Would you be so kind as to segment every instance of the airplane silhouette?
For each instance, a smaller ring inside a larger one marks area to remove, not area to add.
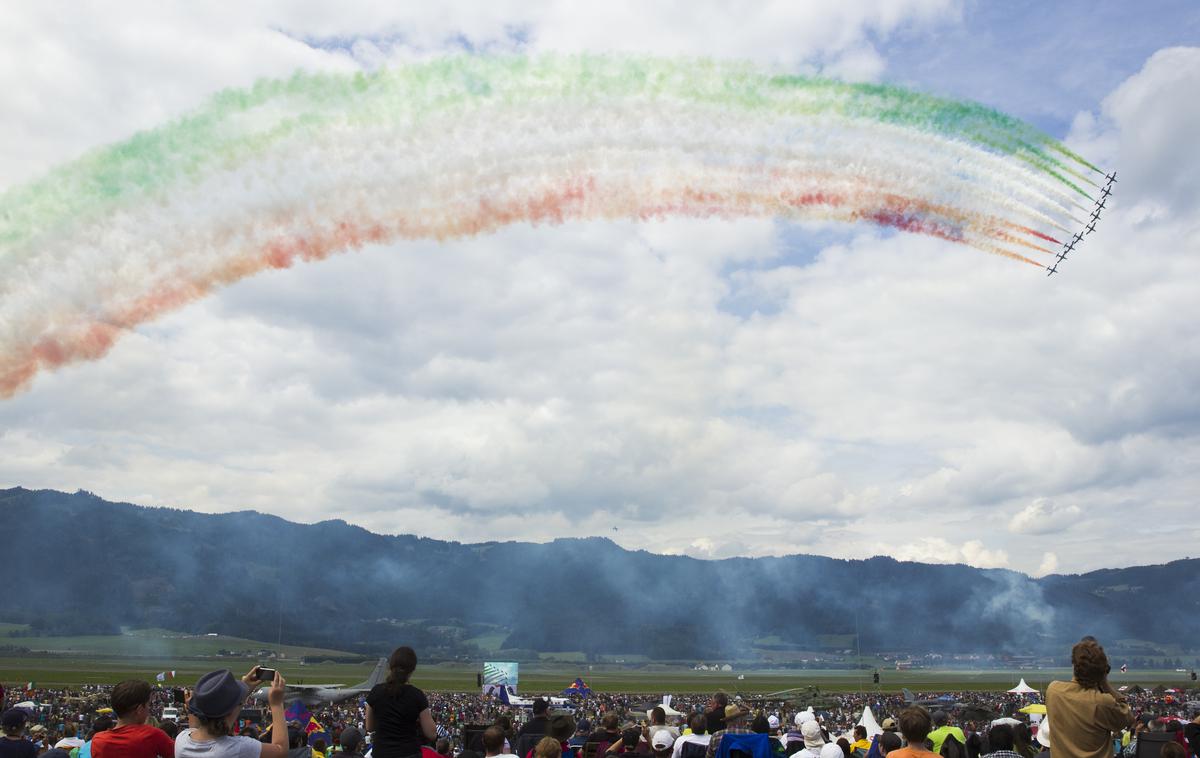
[[[1111,184],[1106,184],[1102,189],[1101,197],[1106,198],[1112,194],[1111,189]]]
[[[1110,185],[1118,180],[1116,178],[1117,172],[1115,171],[1110,174],[1106,175],[1106,180]]]
[[[1078,242],[1082,241],[1083,237],[1082,233],[1076,233],[1071,241],[1073,247]]]
[[[1053,267],[1046,266],[1046,270],[1048,271],[1047,276],[1050,276],[1057,272],[1057,267],[1058,263],[1056,262]]]
[[[1105,206],[1105,202],[1106,204],[1107,197],[1102,197],[1097,203],[1097,207],[1098,209],[1106,207]]]
[[[1077,240],[1073,238],[1069,243],[1064,243],[1064,253],[1073,250],[1076,244]]]
[[[1086,227],[1086,233],[1089,234],[1095,231],[1095,221],[1094,221]]]

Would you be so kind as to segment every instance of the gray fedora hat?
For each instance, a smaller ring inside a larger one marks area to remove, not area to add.
[[[188,705],[188,709],[192,714],[205,718],[213,719],[225,717],[241,704],[247,697],[249,689],[245,683],[238,679],[227,668],[207,673],[199,679]]]

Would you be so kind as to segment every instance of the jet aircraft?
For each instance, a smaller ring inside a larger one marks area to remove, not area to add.
[[[299,700],[309,709],[340,702],[368,693],[374,686],[384,681],[387,673],[387,665],[386,658],[380,658],[375,668],[367,680],[351,687],[345,687],[340,684],[319,684],[311,685],[285,684],[284,703]],[[262,687],[254,693],[253,700],[260,702],[266,702],[269,687]]]
[[[1101,197],[1106,198],[1112,194],[1111,188],[1111,184],[1107,184],[1102,188]]]
[[[1095,231],[1095,226],[1096,222],[1092,221],[1086,228],[1086,233],[1089,234]]]
[[[1045,267],[1047,271],[1047,277],[1057,273],[1057,268],[1058,262],[1056,261],[1053,267],[1047,266]],[[1061,262],[1061,257],[1059,259]]]
[[[1061,256],[1065,256],[1069,252],[1073,250],[1076,244],[1076,240],[1072,239],[1069,243],[1064,243],[1063,251]]]
[[[1116,177],[1117,175],[1116,170],[1110,174],[1106,175],[1105,179],[1107,180],[1108,184],[1112,185],[1111,184],[1117,181]]]
[[[1096,203],[1097,207],[1097,210],[1105,208],[1105,204],[1108,197],[1103,197]]]

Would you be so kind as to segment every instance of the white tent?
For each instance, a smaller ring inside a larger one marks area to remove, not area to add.
[[[882,729],[877,722],[869,706],[865,706],[861,717],[857,725],[865,727],[868,739],[873,737],[882,733]]]
[[[1028,686],[1022,677],[1019,684],[1015,687],[1007,691],[1008,693],[1017,694],[1037,694],[1039,691]]]
[[[686,714],[676,710],[671,707],[672,697],[671,695],[664,695],[662,701],[659,706],[663,708],[665,715],[669,718],[686,716]],[[648,719],[651,716],[653,708],[647,712]]]

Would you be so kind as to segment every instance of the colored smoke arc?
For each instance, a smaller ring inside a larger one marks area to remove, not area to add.
[[[513,223],[558,223],[575,219],[656,219],[666,217],[770,217],[867,222],[940,238],[1038,266],[1084,217],[1099,170],[1045,133],[995,110],[891,87],[780,75],[745,64],[698,60],[571,56],[537,58],[465,56],[352,75],[302,73],[220,93],[193,113],[62,165],[41,178],[0,194],[0,398],[25,388],[40,370],[102,357],[125,331],[244,277],[376,243],[418,238],[446,239],[487,233]]]

